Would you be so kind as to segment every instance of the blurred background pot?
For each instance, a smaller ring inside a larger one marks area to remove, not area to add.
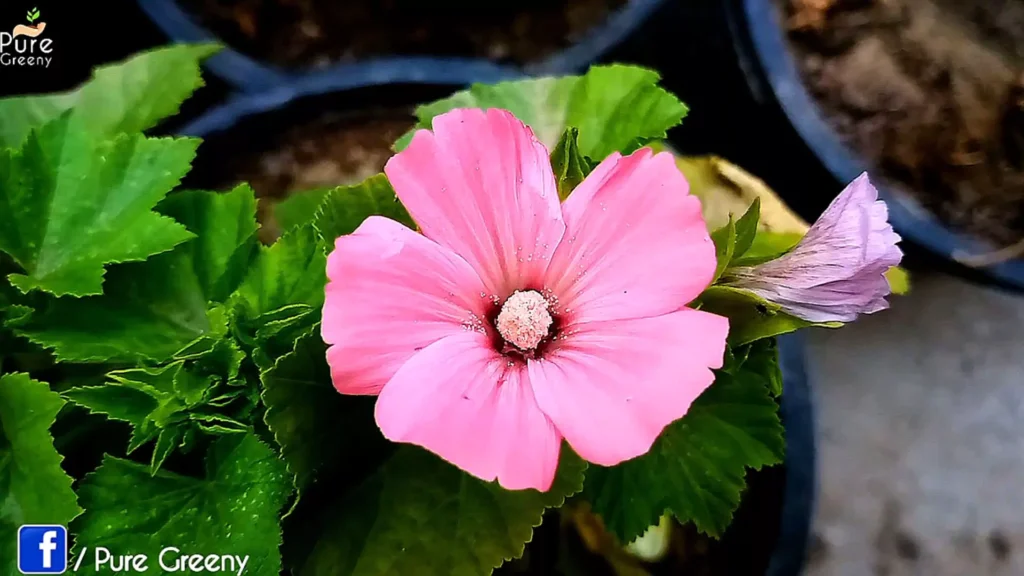
[[[313,190],[354,183],[380,171],[391,152],[391,143],[415,123],[412,110],[418,104],[442,97],[467,84],[444,76],[432,82],[354,85],[350,79],[325,74],[309,76],[261,93],[239,95],[182,127],[180,133],[204,138],[185,187],[226,189],[246,180],[261,199],[260,217],[268,233],[263,240],[269,240],[280,230],[272,209],[276,202],[294,192]],[[749,489],[733,524],[720,542],[710,540],[683,526],[672,531],[669,554],[658,562],[629,561],[639,574],[681,574],[680,570],[697,570],[692,574],[767,574],[771,576],[796,576],[802,566],[808,539],[815,488],[815,455],[813,407],[800,334],[780,338],[780,355],[785,384],[780,408],[786,431],[787,451],[784,465],[748,474]],[[503,567],[501,574],[562,574],[571,560],[589,576],[622,575],[623,563],[594,545],[595,537],[585,516],[581,520],[568,517],[576,509],[569,507],[561,519],[554,513],[539,530],[523,559]]]
[[[921,201],[924,192],[933,193],[941,184],[927,180],[911,193],[911,187],[892,175],[896,168],[881,169],[850,144],[857,136],[838,131],[844,120],[835,110],[827,110],[809,90],[800,66],[807,67],[807,55],[798,52],[789,34],[796,24],[785,16],[783,2],[776,0],[731,0],[705,5],[703,16],[726,32],[729,45],[720,45],[712,66],[719,68],[726,79],[719,87],[723,92],[738,92],[715,109],[712,120],[729,117],[733,127],[725,132],[731,141],[708,144],[763,178],[791,206],[808,220],[813,220],[842,188],[864,171],[870,171],[883,199],[888,203],[892,225],[904,239],[913,261],[915,257],[961,277],[1018,291],[1024,288],[1024,260],[1019,259],[1018,250],[1001,250],[991,241],[947,223]],[[870,124],[867,120],[849,125],[860,129]],[[691,102],[696,109],[701,97]],[[736,78],[742,78],[743,86],[736,84]],[[733,58],[735,63],[729,67],[727,59]],[[880,70],[885,62],[876,61]],[[831,89],[845,89],[842,84]]]
[[[498,6],[485,3],[426,3],[410,0],[366,1],[361,5],[313,0],[258,2],[242,0],[139,0],[140,7],[173,42],[219,41],[229,47],[206,63],[208,69],[240,91],[260,91],[310,73],[324,73],[342,78],[353,75],[353,63],[374,69],[375,82],[418,81],[407,73],[418,69],[424,78],[452,66],[479,70],[480,81],[485,81],[495,67],[506,66],[534,75],[563,74],[583,70],[638,30],[666,0],[535,0]],[[400,79],[392,69],[397,65],[407,71]]]

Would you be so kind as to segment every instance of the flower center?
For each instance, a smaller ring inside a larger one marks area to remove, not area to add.
[[[547,300],[536,290],[515,291],[504,303],[495,322],[496,328],[505,341],[524,351],[534,350],[549,333],[553,320],[549,312]]]

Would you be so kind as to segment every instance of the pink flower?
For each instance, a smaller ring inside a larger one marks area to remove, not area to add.
[[[899,264],[903,252],[895,245],[901,240],[889,224],[887,207],[865,173],[848,185],[811,227],[803,239],[791,251],[779,258],[753,267],[730,270],[731,285],[749,290],[769,301],[780,305],[785,312],[811,322],[850,322],[858,315],[877,312],[889,307],[885,298],[890,292],[890,287],[884,275],[888,269]]]
[[[422,235],[383,217],[369,217],[353,234],[339,238],[330,257],[322,329],[334,385],[342,394],[379,394],[375,419],[387,439],[420,445],[473,475],[509,489],[548,489],[553,481],[563,438],[587,461],[611,466],[646,453],[665,426],[683,416],[694,399],[714,381],[711,369],[722,366],[727,319],[684,307],[708,286],[715,268],[715,253],[695,197],[669,154],[652,155],[646,148],[627,157],[614,154],[599,165],[561,206],[547,150],[527,127],[505,110],[460,109],[433,118],[433,131],[419,130],[406,150],[393,157],[384,169],[398,196],[422,230]]]

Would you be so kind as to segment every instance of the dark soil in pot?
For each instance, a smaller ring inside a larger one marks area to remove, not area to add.
[[[411,108],[381,108],[352,113],[338,113],[326,112],[310,120],[293,125],[280,132],[251,133],[249,126],[204,143],[190,180],[196,180],[203,187],[221,190],[230,188],[241,181],[249,183],[259,199],[258,217],[262,225],[261,240],[270,242],[281,233],[272,215],[273,206],[291,193],[354,184],[381,172],[386,161],[393,153],[390,146],[416,123]]]
[[[778,0],[787,17],[787,26],[805,81],[842,137],[885,176],[910,193],[952,227],[982,236],[998,245],[1024,244],[1024,0]]]
[[[480,57],[502,62],[529,63],[570,45],[591,28],[605,20],[613,10],[625,4],[625,0],[524,0],[517,2],[425,2],[418,0],[183,0],[186,6],[202,23],[241,51],[261,59],[289,67],[322,66],[336,62],[395,55],[438,55]]]

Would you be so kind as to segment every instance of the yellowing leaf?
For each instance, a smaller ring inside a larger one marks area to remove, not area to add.
[[[802,236],[810,227],[803,219],[789,209],[776,193],[762,181],[741,168],[717,156],[696,156],[690,157],[677,155],[677,165],[689,181],[691,193],[701,198],[705,218],[710,228],[714,229],[724,225],[731,214],[736,218],[745,213],[754,199],[760,199],[761,204],[758,230],[779,233],[796,233]],[[671,151],[669,146],[661,144],[662,148]]]
[[[906,295],[910,290],[911,285],[909,273],[902,267],[896,266],[889,269],[885,274],[891,290],[894,295]]]

